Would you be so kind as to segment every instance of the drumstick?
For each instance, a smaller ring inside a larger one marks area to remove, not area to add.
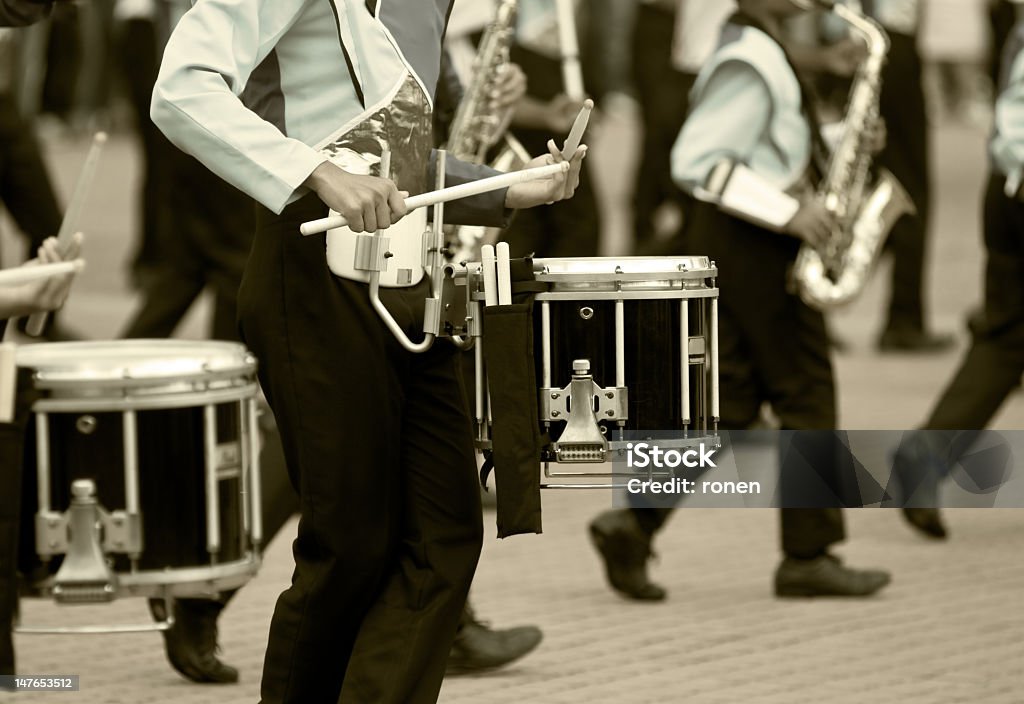
[[[562,71],[565,95],[574,100],[583,100],[585,96],[582,71],[579,56],[579,51],[575,18],[574,0],[555,0],[558,34],[562,57]]]
[[[13,343],[0,343],[0,423],[9,423],[14,422],[16,387],[16,361],[15,352],[16,348]]]
[[[567,162],[525,169],[502,174],[410,197],[404,201],[409,211],[424,207],[494,191],[520,183],[537,180],[568,171],[569,166]],[[306,236],[345,226],[347,222],[343,216],[337,215],[301,223],[300,232]]]
[[[493,245],[484,245],[481,249],[481,270],[483,281],[485,300],[485,306],[493,306],[499,304],[496,280],[496,268],[495,249]]]
[[[496,246],[496,262],[498,305],[511,305],[512,301],[511,296],[510,249],[507,242],[499,242]]]
[[[92,143],[59,230],[57,235],[58,245],[62,254],[66,251],[77,228],[79,216],[95,176],[102,149],[107,140],[107,133],[100,131],[94,135]],[[25,331],[32,336],[39,336],[42,332],[47,320],[47,313],[38,313],[30,316]]]
[[[588,125],[589,119],[595,103],[590,99],[586,99],[581,109],[576,118],[568,136],[565,142],[561,153],[563,158],[568,162],[575,153],[581,142]]]
[[[32,282],[42,279],[80,272],[84,267],[85,263],[83,259],[74,260],[31,266],[23,266],[0,270],[0,286],[13,286]]]

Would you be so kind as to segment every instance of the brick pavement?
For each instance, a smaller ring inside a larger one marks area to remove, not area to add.
[[[556,492],[545,494],[545,535],[494,541],[493,516],[486,516],[489,535],[473,592],[479,614],[499,626],[537,622],[546,638],[534,656],[498,674],[447,680],[440,700],[446,704],[658,702],[797,704],[805,702],[943,704],[961,702],[1024,703],[1024,511],[964,510],[948,512],[953,539],[946,545],[929,544],[907,531],[895,511],[849,511],[851,541],[839,551],[854,564],[893,568],[896,581],[878,598],[865,602],[780,602],[770,597],[770,577],[777,555],[774,511],[697,509],[678,513],[656,545],[660,558],[652,572],[672,593],[664,605],[629,604],[605,588],[598,562],[585,537],[585,522],[611,502],[607,494]],[[165,663],[159,635],[85,636],[17,636],[20,670],[27,674],[81,674],[82,692],[8,697],[18,702],[101,704],[164,702],[231,704],[256,701],[262,655],[274,598],[289,580],[291,527],[268,550],[263,570],[232,604],[222,621],[224,658],[242,669],[241,685],[205,688],[182,681]],[[962,352],[925,359],[877,356],[871,349],[885,288],[878,276],[862,300],[836,317],[837,330],[852,342],[851,352],[837,359],[843,425],[850,428],[904,428],[918,423]],[[930,286],[937,327],[955,329],[981,296],[976,204],[983,167],[983,134],[949,127],[939,132],[937,233]],[[96,337],[114,335],[134,301],[118,269],[129,248],[131,220],[124,185],[135,177],[135,164],[129,141],[114,138],[88,213],[90,265],[69,305],[70,320]],[[147,618],[141,600],[100,607],[62,607],[34,600],[23,605],[26,624],[71,624]],[[79,144],[57,143],[50,148],[64,192],[73,181],[84,150]],[[1019,393],[999,414],[998,428],[1024,428],[1024,400]],[[621,183],[604,183],[604,208],[614,211],[622,204]],[[204,310],[199,309],[184,328],[185,337],[201,335]],[[622,142],[621,126],[612,125],[606,143]],[[612,253],[621,239],[612,233],[607,245]]]

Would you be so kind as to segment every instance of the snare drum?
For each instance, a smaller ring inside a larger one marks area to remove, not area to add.
[[[660,447],[718,446],[717,319],[717,269],[707,257],[656,257],[535,259],[535,280],[547,286],[534,300],[534,337],[539,415],[543,431],[551,439],[539,459],[545,463],[573,464],[608,461],[638,438],[658,438]],[[490,449],[491,433],[482,353],[477,349],[476,439],[479,449]],[[479,276],[470,271],[468,285],[477,317],[483,304]],[[487,344],[483,330],[477,345]]]
[[[24,513],[19,562],[24,573],[37,578],[37,585],[63,603],[105,601],[120,596],[170,597],[207,595],[241,586],[257,572],[262,528],[256,428],[256,360],[241,344],[160,340],[31,344],[17,349],[18,366],[32,370],[34,387],[42,396],[33,406],[34,418],[26,444]]]

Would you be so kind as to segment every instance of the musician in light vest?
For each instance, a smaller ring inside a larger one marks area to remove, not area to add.
[[[291,478],[300,495],[301,511],[292,584],[279,598],[271,625],[261,689],[263,703],[415,703],[436,701],[449,651],[479,554],[482,529],[470,423],[458,383],[455,347],[440,341],[424,354],[409,353],[398,342],[371,305],[366,284],[351,262],[355,233],[387,229],[395,259],[414,249],[414,264],[393,262],[380,298],[408,335],[419,340],[429,283],[418,266],[425,213],[406,210],[402,197],[432,189],[431,115],[450,0],[336,0],[314,3],[303,0],[202,0],[182,18],[168,44],[153,98],[152,118],[173,142],[260,203],[255,239],[238,298],[242,338],[260,360],[260,381],[278,422]],[[511,210],[564,199],[573,194],[585,148],[571,155],[569,172],[448,204],[445,218],[458,223],[501,226]],[[301,237],[299,223],[327,216],[334,209],[349,223],[322,236]],[[447,159],[447,186],[478,179],[494,171]],[[377,176],[383,148],[390,148],[390,174]],[[530,167],[563,159],[551,143],[551,154],[532,160]]]
[[[719,349],[722,429],[742,430],[757,422],[762,404],[768,402],[785,430],[802,430],[780,454],[780,491],[784,508],[781,512],[782,561],[775,573],[776,596],[869,596],[889,583],[889,574],[879,570],[857,570],[844,566],[830,549],[845,537],[840,502],[821,504],[821,497],[805,498],[806,467],[816,475],[810,481],[840,487],[840,448],[833,432],[836,426],[835,387],[823,314],[805,305],[790,285],[789,270],[802,243],[820,244],[829,234],[833,218],[813,193],[828,158],[812,103],[779,39],[783,20],[815,5],[799,0],[740,0],[739,9],[724,26],[715,52],[702,67],[692,94],[692,108],[672,151],[672,174],[679,186],[696,197],[684,235],[687,246],[711,257],[720,271]],[[605,558],[611,585],[631,599],[663,599],[665,591],[647,578],[646,565],[652,537],[664,524],[672,509],[636,508],[632,512],[612,511],[597,518],[591,526],[592,537]]]
[[[1018,21],[1004,45],[992,134],[989,146],[991,168],[983,204],[983,237],[987,251],[984,307],[972,324],[973,343],[919,433],[906,437],[897,454],[894,470],[905,502],[904,514],[912,526],[930,538],[947,538],[947,529],[938,512],[939,501],[938,480],[947,476],[951,469],[970,448],[979,431],[987,426],[1010,394],[1019,386],[1024,369],[1024,202],[1021,197],[1024,180],[1024,22]]]

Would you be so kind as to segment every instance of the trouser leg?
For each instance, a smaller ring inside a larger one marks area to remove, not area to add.
[[[922,77],[923,68],[914,37],[892,33],[892,47],[883,78],[880,112],[886,123],[888,139],[885,147],[876,160],[879,165],[890,170],[905,188],[916,206],[917,214],[902,217],[890,234],[888,247],[893,257],[891,292],[887,328],[916,331],[924,328],[923,292],[930,203],[928,127]]]
[[[455,364],[457,349],[441,341],[425,354],[413,357],[401,434],[404,489],[400,548],[384,588],[363,621],[348,668],[339,704],[370,702],[409,704],[435,702],[440,689],[450,646],[460,620],[480,550],[483,531],[470,425]]]

